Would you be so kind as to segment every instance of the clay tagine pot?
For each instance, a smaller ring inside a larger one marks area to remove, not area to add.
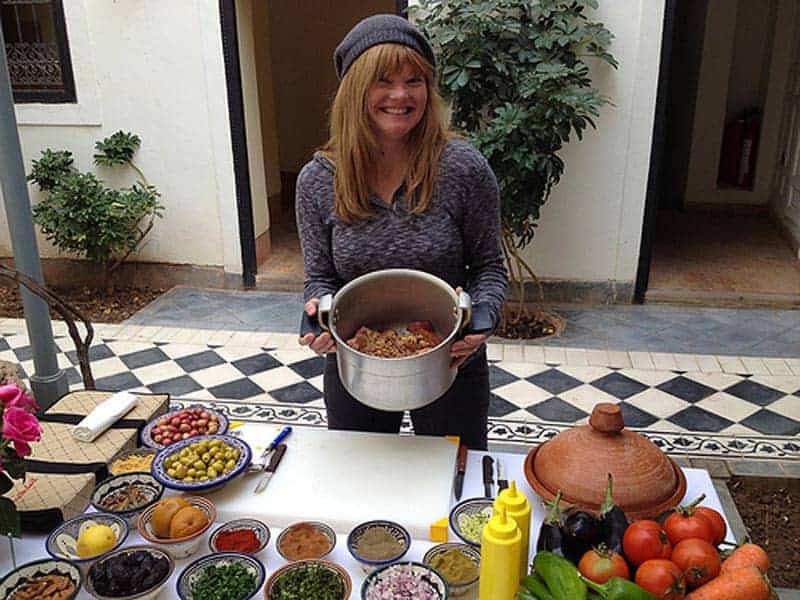
[[[546,501],[554,499],[558,490],[562,490],[563,504],[573,504],[591,511],[598,511],[604,499],[608,473],[613,476],[613,498],[630,519],[653,518],[681,503],[686,491],[686,479],[678,465],[649,440],[637,433],[625,429],[622,412],[618,405],[611,403],[598,403],[593,409],[589,424],[569,429],[531,450],[525,461],[525,476],[534,490]]]

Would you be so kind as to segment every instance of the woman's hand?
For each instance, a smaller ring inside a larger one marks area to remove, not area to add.
[[[329,332],[325,331],[318,336],[314,336],[313,332],[299,338],[300,345],[309,346],[317,355],[322,355],[336,351],[336,345]],[[304,309],[309,317],[314,317],[317,313],[319,302],[319,298],[312,298],[305,304]]]
[[[469,356],[479,349],[482,344],[489,338],[489,334],[472,334],[466,336],[462,339],[454,342],[451,348],[451,353],[452,359],[451,364],[451,368],[458,368],[466,361]]]

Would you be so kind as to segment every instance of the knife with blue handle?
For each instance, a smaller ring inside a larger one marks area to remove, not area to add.
[[[279,444],[275,447],[275,451],[272,455],[269,464],[265,467],[263,476],[255,488],[255,493],[261,493],[266,487],[273,476],[285,453],[287,448],[286,444]]]
[[[287,426],[282,429],[262,453],[260,456],[260,461],[265,461],[270,452],[272,452],[278,444],[280,444],[292,431],[292,427]]]

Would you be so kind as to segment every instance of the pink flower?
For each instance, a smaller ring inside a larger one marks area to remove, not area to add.
[[[28,442],[40,441],[42,430],[37,418],[25,410],[17,406],[13,406],[5,409],[3,416],[3,436],[15,442],[15,445],[21,441],[26,447]]]
[[[18,457],[23,458],[32,454],[32,450],[28,443],[16,440],[14,443],[15,450]]]
[[[29,412],[35,412],[39,409],[32,397],[26,393],[19,387],[15,384],[0,385],[0,404],[4,405],[6,408],[17,407],[21,408]]]

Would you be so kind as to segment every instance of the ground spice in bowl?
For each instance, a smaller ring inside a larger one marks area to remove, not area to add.
[[[437,554],[431,558],[429,562],[430,566],[438,570],[445,578],[449,584],[457,585],[471,582],[478,578],[479,572],[479,568],[472,559],[460,550],[453,548]]]
[[[357,539],[353,547],[354,550],[357,555],[368,560],[377,561],[388,559],[396,556],[403,551],[403,545],[387,528],[380,526],[376,526],[368,529]]]
[[[222,531],[217,535],[214,541],[217,550],[222,551],[232,551],[246,553],[251,553],[257,551],[261,544],[256,532],[251,529],[244,529]]]
[[[75,592],[76,588],[75,583],[67,576],[56,574],[48,574],[36,578],[24,584],[11,595],[9,600],[64,600],[70,597]]]
[[[326,555],[332,548],[332,543],[329,537],[312,523],[299,523],[290,527],[279,539],[279,552],[288,560],[316,559]]]

